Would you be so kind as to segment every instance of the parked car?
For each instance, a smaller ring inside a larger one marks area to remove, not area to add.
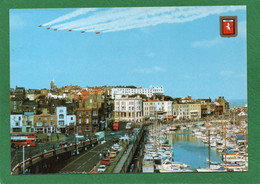
[[[111,153],[110,151],[110,156],[111,158],[115,158],[117,156],[117,152],[116,151],[112,151]]]
[[[107,168],[106,165],[100,165],[97,170],[99,172],[104,172],[106,169]]]
[[[108,160],[114,161],[116,159],[114,158],[113,158],[109,156],[104,159],[110,159]]]
[[[110,165],[113,161],[107,158],[104,158],[106,159],[102,159],[101,162],[100,160],[101,164],[106,165]]]

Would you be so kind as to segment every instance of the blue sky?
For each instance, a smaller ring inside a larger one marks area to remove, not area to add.
[[[247,72],[246,43],[246,8],[239,6],[234,7],[199,7],[127,8],[77,9],[22,9],[10,10],[10,85],[13,89],[16,85],[28,88],[49,88],[51,79],[54,79],[58,87],[69,85],[91,86],[108,85],[133,85],[147,87],[151,85],[162,85],[165,90],[165,94],[174,97],[182,97],[190,95],[194,98],[204,98],[222,96],[230,100],[237,99],[247,99]],[[219,32],[219,16],[238,16],[238,36],[234,38],[221,38]],[[82,35],[81,30],[87,31]],[[50,26],[50,30],[45,29]],[[57,27],[57,31],[52,30]],[[67,29],[72,29],[71,33]],[[101,34],[96,34],[97,30]],[[38,27],[41,23],[42,27]]]

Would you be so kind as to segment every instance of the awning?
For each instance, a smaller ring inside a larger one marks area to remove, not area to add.
[[[168,119],[173,119],[173,116],[168,116]]]

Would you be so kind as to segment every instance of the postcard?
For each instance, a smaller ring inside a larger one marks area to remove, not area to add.
[[[145,173],[206,172],[219,172],[248,171],[248,121],[247,92],[247,29],[246,6],[185,6],[177,7],[84,8],[34,9],[10,9],[10,121],[11,175],[56,174]]]

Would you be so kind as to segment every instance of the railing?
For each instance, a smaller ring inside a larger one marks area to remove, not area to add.
[[[50,157],[57,156],[61,154],[65,153],[69,151],[73,151],[77,149],[77,148],[79,149],[90,146],[90,145],[94,144],[94,145],[98,143],[96,139],[88,141],[86,141],[82,142],[78,144],[73,144],[73,145],[62,148],[57,149],[53,149],[44,153],[37,154],[33,156],[32,157],[27,159],[23,162],[18,163],[11,171],[11,174],[15,175],[16,174],[20,174],[23,170],[23,163],[24,165],[24,170],[29,167],[35,164],[36,164],[44,159],[46,159]]]
[[[144,128],[145,125],[143,123],[139,130],[138,134],[136,135],[132,144],[133,146],[129,149],[132,149],[126,154],[128,154],[122,165],[120,169],[120,172],[126,172],[126,170],[128,167],[132,159],[132,157],[133,157],[137,147],[138,147],[138,145],[143,134]],[[121,157],[118,162],[117,165],[121,160],[122,158],[123,160],[123,157]],[[114,173],[115,170],[116,166],[113,170]]]

